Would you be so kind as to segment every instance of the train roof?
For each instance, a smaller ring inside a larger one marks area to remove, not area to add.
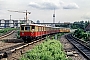
[[[31,25],[38,26],[42,26],[54,28],[60,28],[69,29],[71,28],[60,27],[56,27],[48,26],[37,24],[20,24],[23,25]]]
[[[50,26],[44,26],[47,27],[52,27]]]
[[[33,24],[20,24],[23,25],[29,25],[40,26],[45,26],[45,25]]]
[[[20,24],[23,25],[39,25],[37,24],[32,24],[26,23],[28,24]]]
[[[40,26],[46,26],[44,25],[37,25]]]

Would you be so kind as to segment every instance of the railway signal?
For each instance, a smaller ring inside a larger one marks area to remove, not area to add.
[[[8,10],[8,11],[13,12],[24,13],[26,14],[26,24],[27,22],[27,14],[31,14],[31,12],[27,12],[27,9],[25,12],[19,11]]]

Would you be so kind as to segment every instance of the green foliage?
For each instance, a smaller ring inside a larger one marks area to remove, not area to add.
[[[88,21],[77,21],[72,24],[65,24],[61,25],[63,24],[59,25],[54,25],[57,27],[64,27],[69,28],[76,29],[80,28],[78,29],[85,29],[86,28],[89,23],[90,25],[90,22]]]
[[[69,56],[68,60],[72,60]]]
[[[65,34],[66,33],[60,33],[56,34],[57,36],[57,40],[60,39],[61,36]],[[55,39],[55,35],[50,38]]]
[[[17,35],[16,35],[19,40],[20,38],[20,30],[18,30],[17,33]]]
[[[55,27],[64,27],[68,28],[69,26],[69,24],[65,24],[63,25],[55,25]]]
[[[85,30],[80,29],[76,29],[78,30],[75,30],[74,34],[76,37],[81,39],[83,37],[84,31]]]
[[[76,37],[80,39],[84,39],[86,41],[89,39],[90,33],[88,33],[81,29],[77,29],[74,33],[75,37]]]
[[[66,57],[65,52],[64,54],[63,48],[60,42],[61,41],[53,40],[48,40],[44,42],[37,46],[33,49],[32,50],[27,52],[22,56],[20,60],[68,60]]]
[[[79,29],[77,28],[81,29],[85,29],[90,22],[88,21],[83,22],[85,21],[77,21],[79,22],[74,22],[71,26],[72,29]]]
[[[7,33],[9,31],[16,30],[16,28],[5,28],[0,30],[0,35],[2,33],[3,34]]]

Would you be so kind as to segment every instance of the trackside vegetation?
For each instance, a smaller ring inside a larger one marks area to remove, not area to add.
[[[20,38],[20,30],[17,30],[17,35],[16,35],[19,40]]]
[[[16,28],[5,28],[0,30],[0,35],[1,35],[13,30],[16,30]]]
[[[74,36],[80,39],[83,39],[85,41],[89,41],[90,39],[90,32],[87,32],[82,29],[77,29],[73,34]]]
[[[70,59],[66,58],[66,55],[64,51],[63,52],[63,48],[60,42],[61,41],[56,40],[52,39],[54,40],[46,39],[44,42],[39,45],[38,44],[35,48],[34,46],[34,49],[30,50],[24,54],[22,56],[20,59],[21,60],[68,60]]]

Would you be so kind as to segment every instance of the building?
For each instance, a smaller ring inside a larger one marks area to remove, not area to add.
[[[2,19],[1,21],[0,19],[0,28],[9,28],[9,27],[13,28],[20,27],[21,22],[22,23],[26,23],[26,22],[26,20],[6,20]],[[31,20],[28,20],[27,22],[30,23],[35,23]]]

